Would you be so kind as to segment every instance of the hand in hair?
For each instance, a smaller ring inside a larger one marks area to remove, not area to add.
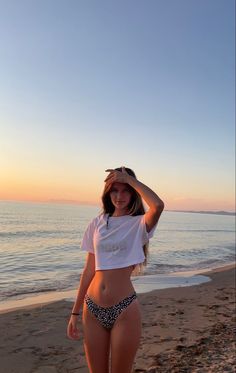
[[[111,183],[117,182],[124,183],[129,183],[130,178],[132,178],[133,177],[129,175],[125,169],[125,167],[122,167],[122,171],[115,170],[113,169],[108,169],[104,171],[106,172],[110,172],[106,179],[103,181]]]

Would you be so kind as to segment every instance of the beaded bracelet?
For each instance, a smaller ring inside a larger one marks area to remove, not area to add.
[[[74,315],[79,316],[79,313],[76,313],[72,312],[71,315]]]

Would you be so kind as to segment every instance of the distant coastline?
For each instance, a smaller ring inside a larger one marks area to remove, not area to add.
[[[0,202],[21,203],[45,203],[75,205],[79,205],[97,207],[102,207],[97,202],[83,201],[76,200],[58,199],[38,200],[8,200],[0,199]],[[172,212],[194,213],[203,214],[225,215],[230,216],[235,216],[236,212],[231,211],[217,210],[219,211],[203,210],[198,211],[196,210],[179,210],[165,209],[165,211]]]
[[[164,211],[175,212],[192,213],[206,214],[223,215],[235,216],[236,214],[235,212],[221,211],[202,211],[186,210],[166,210]]]

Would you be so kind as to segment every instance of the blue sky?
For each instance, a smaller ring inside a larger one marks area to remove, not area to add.
[[[152,187],[166,200],[168,208],[186,208],[233,209],[234,201],[234,41],[234,0],[226,0],[108,1],[11,1],[1,1],[0,24],[1,39],[0,58],[0,102],[1,107],[0,122],[1,135],[0,144],[4,155],[1,161],[3,189],[2,199],[26,198],[23,189],[34,199],[69,199],[96,202],[101,192],[105,169],[122,165],[133,168],[140,180]]]

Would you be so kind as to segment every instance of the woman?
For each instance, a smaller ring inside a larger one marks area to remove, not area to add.
[[[73,339],[79,339],[79,332],[77,326],[77,320],[80,308],[83,304],[83,313],[82,317],[85,351],[90,373],[109,373],[109,357],[111,352],[111,373],[130,373],[139,344],[141,335],[141,317],[138,299],[130,278],[133,271],[141,268],[146,262],[148,241],[152,236],[164,207],[164,203],[149,187],[138,181],[133,171],[128,168],[122,167],[105,171],[110,173],[105,180],[105,188],[102,196],[103,212],[91,221],[84,235],[82,242],[82,249],[88,252],[84,269],[81,278],[77,296],[68,325],[67,335]],[[146,213],[143,207],[142,197],[149,207]]]

